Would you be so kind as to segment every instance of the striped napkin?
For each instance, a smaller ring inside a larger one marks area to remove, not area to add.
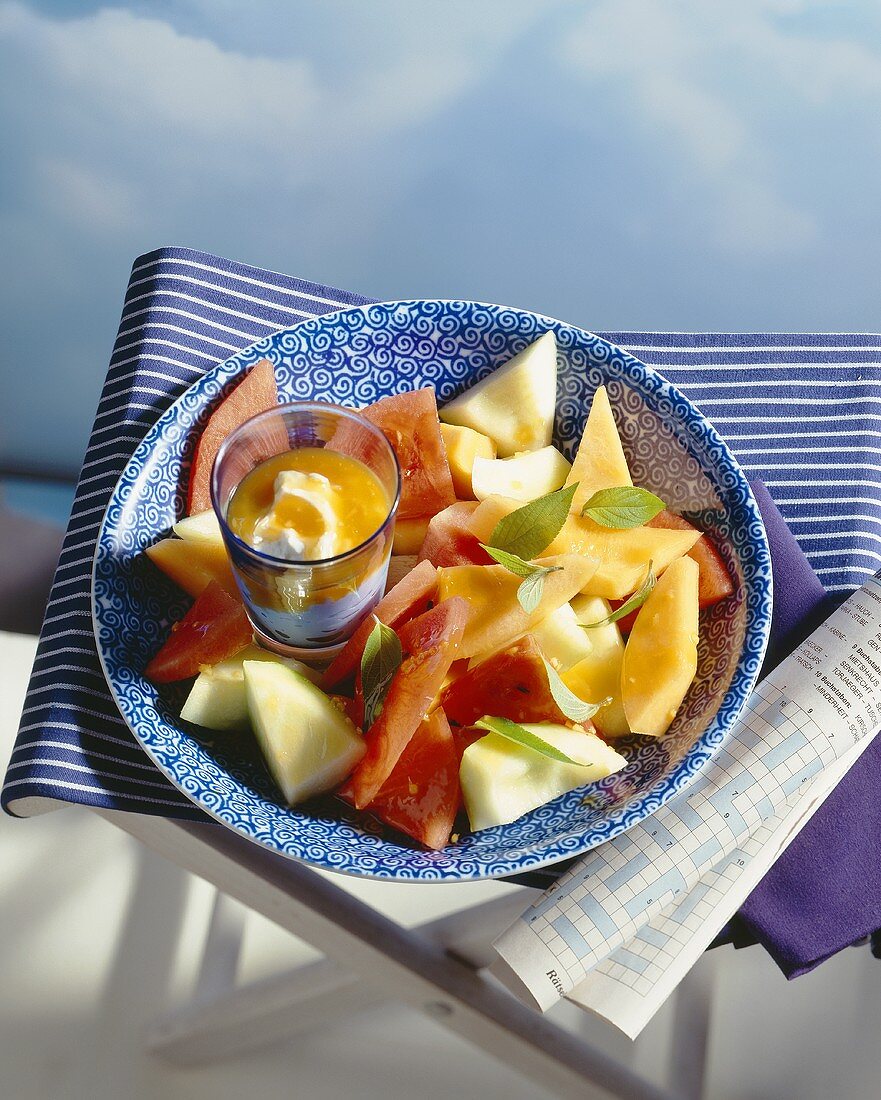
[[[195,379],[228,356],[278,328],[368,300],[359,296],[181,248],[166,248],[140,257],[133,266],[115,347],[85,459],[45,619],[18,736],[1,795],[5,810],[24,817],[66,802],[194,819],[205,817],[154,768],[123,723],[109,695],[95,650],[90,611],[90,576],[96,536],[110,494],[131,453],[155,420]],[[726,437],[750,477],[762,479],[828,591],[856,588],[881,565],[881,450],[881,339],[880,335],[700,334],[605,332],[600,334],[658,369],[690,396]]]

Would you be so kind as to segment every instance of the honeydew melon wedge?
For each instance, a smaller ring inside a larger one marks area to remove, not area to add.
[[[622,676],[622,699],[627,720],[633,732],[646,736],[660,737],[667,731],[676,714],[695,675],[697,669],[699,568],[693,558],[683,557],[671,565],[660,579],[639,612],[625,647]]]
[[[558,608],[533,627],[531,632],[538,642],[544,656],[558,672],[562,673],[587,657],[593,650],[592,641],[587,631],[583,629],[572,606],[567,603]]]
[[[225,660],[202,671],[195,681],[181,711],[181,718],[206,728],[221,731],[249,728],[249,719],[243,665],[244,661],[260,661],[282,664],[316,683],[321,675],[297,661],[275,654],[253,643]]]
[[[223,549],[224,545],[219,522],[213,508],[184,518],[173,525],[173,531],[180,538],[188,542],[213,545]]]
[[[613,415],[606,388],[601,385],[595,393],[578,450],[571,470],[566,481],[567,486],[578,482],[579,487],[574,496],[571,508],[573,512],[580,513],[583,505],[596,492],[601,489],[633,485]]]
[[[613,700],[597,712],[592,719],[594,725],[607,738],[623,737],[630,733],[622,701],[621,677],[625,646],[620,630],[615,622],[588,629],[578,628],[589,639],[590,651],[578,662],[562,673],[563,682],[580,698],[590,702],[598,702],[606,698]],[[582,595],[572,600],[570,607],[579,624],[599,623],[611,613],[610,605],[600,597]]]
[[[282,664],[247,660],[243,665],[249,713],[254,730],[270,771],[288,804],[292,805],[334,788],[351,773],[366,751],[365,743],[356,727],[328,696],[303,676]]]
[[[497,494],[522,502],[529,502],[563,487],[571,468],[570,464],[555,446],[548,446],[535,451],[520,453],[508,458],[491,459],[476,457],[472,469],[472,487],[474,497],[480,501]]]
[[[511,822],[560,795],[586,784],[603,778],[625,766],[626,759],[592,733],[555,724],[528,724],[525,729],[574,759],[585,763],[576,765],[559,762],[491,732],[465,749],[460,768],[460,779],[464,801],[472,830],[477,831]]]
[[[554,334],[549,331],[487,377],[447,404],[439,412],[441,421],[474,429],[493,439],[500,457],[508,457],[520,451],[531,451],[550,445],[555,417],[557,368],[557,349]]]

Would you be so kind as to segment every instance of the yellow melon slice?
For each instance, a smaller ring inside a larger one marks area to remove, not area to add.
[[[646,736],[660,737],[668,730],[697,671],[699,567],[692,558],[682,557],[670,565],[639,612],[625,647],[622,675],[622,700],[627,721],[633,732]]]
[[[579,487],[573,499],[571,511],[577,514],[594,493],[601,489],[633,485],[613,415],[606,388],[602,385],[595,393],[575,460],[566,481],[567,486],[577,482]]]
[[[445,446],[455,492],[458,499],[463,500],[474,499],[472,480],[472,472],[476,458],[492,460],[496,458],[497,451],[495,443],[486,435],[471,428],[456,424],[442,424],[440,428]]]
[[[637,589],[644,579],[651,561],[657,577],[673,562],[686,554],[701,536],[701,532],[642,527],[625,530],[605,528],[586,517],[570,515],[561,531],[544,553],[551,554],[586,554],[599,563],[582,592],[586,594],[600,596],[609,599],[623,599]]]
[[[468,526],[471,531],[480,542],[488,543],[498,522],[513,511],[523,506],[523,502],[515,499],[497,495],[492,495],[480,502],[468,521]]]
[[[417,555],[425,537],[432,516],[424,516],[396,518],[394,531],[393,548],[392,553],[396,555]]]
[[[546,576],[541,600],[535,611],[527,613],[517,601],[517,590],[523,580],[500,565],[487,566],[463,565],[438,569],[438,592],[440,601],[455,596],[463,596],[473,610],[459,648],[459,658],[467,658],[479,653],[489,656],[531,629],[533,625],[570,600],[585,586],[596,564],[587,557],[574,555],[539,558],[535,564],[543,566],[559,566],[559,570]]]
[[[597,565],[583,591],[589,595],[601,596],[607,599],[623,599],[637,589],[647,574],[648,563],[652,561],[655,574],[659,575],[675,560],[687,553],[701,536],[702,532],[645,527],[622,530],[605,528],[586,517],[570,514],[560,532],[543,553],[547,555],[570,554],[583,554],[596,561]],[[522,505],[519,501],[500,496],[491,496],[478,505],[469,520],[470,531],[482,542],[487,543],[500,520]]]
[[[200,542],[178,539],[164,539],[146,548],[145,552],[152,562],[191,596],[197,597],[212,580],[217,580],[227,592],[237,597],[239,593],[224,545],[208,541]]]
[[[600,709],[592,719],[594,725],[605,738],[625,737],[630,733],[621,701],[621,677],[625,645],[617,623],[605,623],[582,631],[590,641],[591,649],[578,663],[562,673],[563,682],[580,698],[587,701],[598,702],[607,698],[612,700]],[[612,611],[609,605],[602,597],[580,595],[574,599],[570,606],[580,624],[596,624],[608,617]]]

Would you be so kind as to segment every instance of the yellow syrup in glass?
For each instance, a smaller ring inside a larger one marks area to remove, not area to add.
[[[247,544],[262,553],[289,561],[317,561],[337,557],[363,544],[381,527],[388,515],[391,503],[380,481],[364,463],[354,457],[321,447],[302,447],[272,457],[257,465],[238,485],[228,505],[227,522],[232,531]]]

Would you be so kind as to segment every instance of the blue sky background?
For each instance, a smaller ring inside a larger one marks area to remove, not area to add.
[[[784,0],[558,0],[383,0],[335,2],[180,0],[116,4],[0,1],[0,237],[3,402],[0,468],[76,474],[107,362],[131,261],[162,244],[183,244],[377,296],[461,296],[523,305],[596,329],[881,331],[881,4]]]

